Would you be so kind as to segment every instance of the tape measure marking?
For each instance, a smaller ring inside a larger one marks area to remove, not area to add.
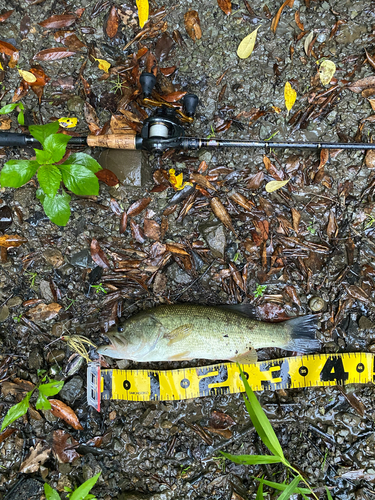
[[[240,375],[237,364],[233,363],[221,363],[208,366],[169,370],[101,370],[101,395],[103,399],[139,401],[155,401],[178,400],[243,392],[244,388]],[[241,366],[253,390],[259,391],[320,386],[330,386],[338,384],[362,384],[375,381],[375,355],[370,353],[343,353],[339,354],[316,354],[263,361],[248,365]]]

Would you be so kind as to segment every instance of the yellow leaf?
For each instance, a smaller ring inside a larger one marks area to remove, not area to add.
[[[265,187],[266,191],[270,193],[279,189],[284,186],[288,183],[290,179],[282,181],[271,181],[267,183]]]
[[[136,4],[138,9],[139,23],[139,24],[142,29],[144,25],[148,19],[149,15],[149,4],[148,0],[136,0]]]
[[[0,70],[4,71],[4,69],[0,61]]]
[[[319,69],[319,73],[320,79],[323,85],[328,85],[336,71],[336,67],[335,63],[329,60],[324,60],[321,64]]]
[[[29,83],[34,83],[37,79],[34,74],[28,71],[26,71],[18,69],[18,71],[20,75],[23,79],[24,80]]]
[[[279,107],[275,106],[271,106],[274,111],[278,114],[282,111],[281,110]]]
[[[99,59],[95,58],[95,60],[99,62],[98,68],[102,70],[107,73],[111,65],[108,61],[101,59]]]
[[[289,112],[292,108],[296,100],[297,95],[296,91],[292,88],[289,82],[286,82],[284,89],[284,93],[285,103],[289,115]]]
[[[173,187],[177,190],[181,190],[187,185],[188,185],[192,186],[193,184],[189,182],[183,182],[183,173],[181,173],[176,176],[175,173],[175,168],[174,170],[173,168],[169,170],[169,180]]]
[[[78,119],[75,117],[63,117],[58,120],[58,121],[63,128],[72,128],[76,127]]]
[[[261,25],[260,25],[254,31],[243,39],[239,45],[237,50],[237,54],[239,58],[244,59],[248,58],[251,54],[254,48],[256,40],[258,29],[259,29]]]

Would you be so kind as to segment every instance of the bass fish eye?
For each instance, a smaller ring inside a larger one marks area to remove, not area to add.
[[[118,326],[117,329],[118,332],[120,333],[124,331],[124,328],[120,326]]]

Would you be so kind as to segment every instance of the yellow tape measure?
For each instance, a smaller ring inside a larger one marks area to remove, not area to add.
[[[140,401],[155,401],[178,400],[243,392],[244,388],[236,363],[221,363],[208,366],[170,370],[101,370],[97,364],[91,363],[88,370],[88,402],[100,411],[100,399]],[[241,365],[251,387],[254,391],[321,386],[329,386],[339,384],[361,384],[375,381],[375,371],[374,354],[366,353],[343,353],[341,354],[317,354],[262,361],[254,364]]]

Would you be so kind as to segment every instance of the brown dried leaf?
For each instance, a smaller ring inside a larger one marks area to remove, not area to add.
[[[216,191],[216,189],[207,179],[207,177],[197,172],[192,172],[190,175],[190,180],[194,181],[195,182],[202,187],[208,189],[212,189],[210,190]]]
[[[0,40],[0,53],[3,53],[11,57],[10,61],[9,62],[9,66],[10,68],[14,68],[17,64],[19,59],[19,53],[18,49],[11,44],[7,42],[3,41]]]
[[[200,25],[200,21],[199,17],[198,12],[194,10],[189,10],[191,11],[186,12],[184,16],[185,27],[188,34],[194,41],[201,38],[202,37],[202,33]]]
[[[17,235],[11,235],[3,234],[5,235],[0,235],[0,247],[10,248],[11,247],[18,247],[23,244],[28,242],[29,241],[25,238],[21,236]]]
[[[297,209],[293,208],[291,210],[292,214],[293,226],[293,228],[296,233],[298,233],[299,223],[300,223],[301,215]]]
[[[111,187],[118,186],[119,184],[119,180],[115,174],[110,170],[106,169],[102,169],[95,173],[96,177],[107,185]]]
[[[69,57],[76,54],[76,52],[70,51],[68,48],[56,47],[55,48],[47,49],[41,51],[36,54],[33,59],[35,60],[50,61],[58,60]]]
[[[208,423],[209,426],[216,429],[226,429],[236,424],[236,422],[228,415],[220,411],[217,411],[215,409],[212,413]]]
[[[76,16],[75,16],[71,14],[63,14],[61,15],[53,15],[49,18],[39,23],[38,24],[44,28],[53,29],[58,29],[71,26],[76,20]]]
[[[28,83],[31,87],[35,86],[40,87],[44,87],[50,79],[45,73],[42,67],[41,66],[31,67],[30,71],[35,77],[36,78],[35,82]]]
[[[20,28],[20,32],[23,40],[24,39],[25,39],[29,32],[31,25],[31,18],[27,15],[26,15],[21,19]]]
[[[67,47],[68,47],[68,49],[72,51],[76,51],[86,46],[85,45],[79,38],[78,38],[76,34],[70,31],[57,31],[54,35],[54,37],[57,42],[61,43]]]
[[[348,393],[346,392],[344,387],[337,385],[336,387],[347,400],[349,403],[357,412],[361,417],[364,417],[366,410],[366,408],[363,402],[359,400],[355,394],[353,393]]]
[[[28,458],[21,464],[20,469],[20,473],[33,473],[38,471],[40,466],[46,462],[50,455],[51,448],[46,448],[40,440],[35,447],[30,447],[30,454]]]
[[[299,29],[303,32],[304,30],[304,26],[300,19],[300,12],[298,9],[295,13],[295,21]]]
[[[214,214],[225,226],[235,234],[236,234],[230,217],[226,209],[219,199],[219,198],[215,197],[211,199],[210,204]]]
[[[375,168],[375,150],[368,150],[365,157],[365,161],[366,167],[371,169],[374,168]]]
[[[230,270],[231,274],[232,277],[237,286],[244,292],[246,293],[246,288],[241,274],[238,270],[234,263],[230,262],[229,265]]]
[[[330,213],[328,221],[327,229],[326,230],[328,238],[330,239],[336,236],[338,231],[338,229],[335,216],[333,210],[331,210]]]
[[[282,4],[274,18],[272,19],[271,26],[271,31],[273,31],[273,33],[276,33],[276,31],[278,24],[280,20],[281,14],[284,9],[286,6],[293,7],[294,1],[295,0],[284,0],[286,1]]]
[[[184,251],[183,245],[179,244],[166,244],[166,248],[168,252],[169,251],[174,254],[184,255],[188,256],[189,254],[185,249]]]
[[[18,430],[10,427],[9,427],[6,429],[1,433],[0,434],[0,444],[4,441],[12,434]]]
[[[331,40],[336,33],[340,25],[345,24],[346,24],[346,21],[342,20],[338,20],[333,27],[330,34],[329,40]]]
[[[259,188],[262,183],[264,179],[264,173],[262,172],[258,172],[258,173],[251,177],[246,187],[249,189],[253,189],[255,190]]]
[[[365,303],[369,303],[370,300],[367,294],[358,286],[354,285],[351,285],[347,287],[347,291],[351,297],[357,300],[361,301]]]
[[[130,225],[132,234],[132,237],[138,242],[142,244],[145,242],[145,236],[142,229],[141,228],[136,222],[131,219],[130,221]]]
[[[323,168],[328,161],[330,157],[330,154],[328,149],[322,149],[320,153],[320,163],[318,169],[318,170]]]
[[[127,213],[124,211],[121,216],[120,227],[120,234],[122,234],[126,231],[127,223]]]
[[[138,215],[148,206],[152,199],[150,198],[143,198],[135,202],[128,208],[127,212],[127,216],[132,217]]]
[[[231,0],[217,0],[218,4],[218,5],[223,12],[227,15],[231,14],[232,10],[232,7]]]
[[[96,264],[104,269],[106,269],[110,267],[109,262],[106,255],[101,248],[97,240],[93,239],[90,246],[91,256],[93,260]]]
[[[144,224],[144,230],[145,236],[151,239],[158,241],[161,239],[161,229],[159,224],[155,221],[151,219],[145,219]]]
[[[165,101],[170,103],[174,103],[180,100],[187,92],[185,91],[175,91],[177,92],[173,92],[167,95],[161,96]]]
[[[6,20],[11,16],[14,11],[15,10],[9,10],[11,11],[7,11],[1,14],[0,15],[0,22],[4,22]]]
[[[106,26],[106,33],[110,39],[115,37],[118,31],[119,25],[119,17],[116,6],[114,5],[113,5],[109,14]]]
[[[53,432],[53,437],[52,450],[56,457],[60,463],[70,463],[77,458],[81,456],[77,452],[74,448],[79,445],[79,442],[74,439],[70,434],[60,429]]]
[[[240,193],[234,192],[229,197],[230,199],[239,205],[246,210],[250,211],[251,212],[255,206],[255,204],[249,200],[244,196]]]
[[[352,91],[356,93],[360,93],[361,92],[365,89],[367,89],[375,87],[375,76],[371,76],[359,80],[351,84],[348,88]]]
[[[59,400],[53,399],[48,399],[52,407],[51,412],[55,417],[60,418],[77,430],[83,430],[83,428],[79,422],[78,418],[73,410],[66,404]]]
[[[56,317],[62,307],[59,303],[54,303],[48,304],[42,303],[31,309],[25,313],[27,317],[29,317],[32,321],[36,322],[43,321],[47,321],[52,319]]]
[[[279,170],[273,165],[268,157],[264,156],[263,161],[267,171],[272,177],[278,181],[283,181],[284,179],[284,173],[280,170]]]
[[[286,293],[292,300],[296,305],[301,306],[301,302],[295,287],[291,286],[286,286],[284,290],[285,290]]]
[[[9,118],[1,118],[0,121],[0,130],[9,130],[11,127],[12,120]]]

